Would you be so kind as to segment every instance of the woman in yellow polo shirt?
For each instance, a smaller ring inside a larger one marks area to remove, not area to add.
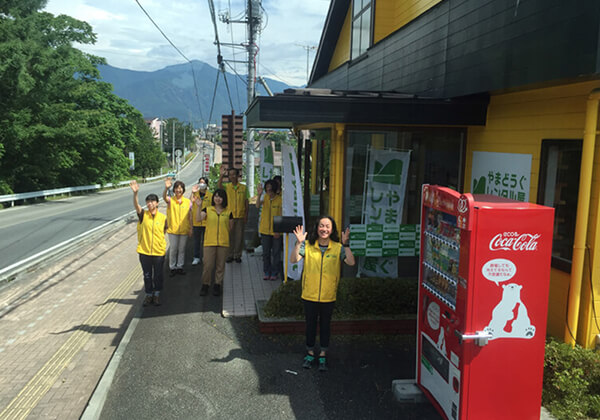
[[[273,180],[269,180],[265,182],[264,193],[264,198],[262,197],[263,189],[260,183],[257,187],[257,194],[256,207],[260,209],[262,206],[259,225],[259,233],[261,236],[261,243],[263,251],[263,264],[264,280],[277,280],[281,263],[281,259],[282,239],[281,234],[273,231],[273,216],[282,216],[282,198],[278,190],[278,184]]]
[[[213,296],[220,296],[224,275],[225,265],[230,243],[229,236],[233,223],[233,215],[227,208],[227,193],[222,189],[216,189],[212,197],[211,205],[203,209],[201,197],[196,199],[197,211],[195,217],[197,221],[202,221],[206,220],[206,228],[204,240],[204,249],[203,266],[202,283],[200,295],[205,296],[208,292],[213,272],[215,269],[215,280],[213,288]]]
[[[183,196],[185,189],[185,184],[181,181],[176,181],[173,185],[172,178],[168,177],[165,181],[165,188],[163,192],[163,198],[167,204],[167,211],[169,246],[169,259],[170,275],[181,274],[186,274],[183,268],[185,260],[185,249],[188,237],[192,237],[192,224],[191,203],[189,199]],[[174,197],[168,196],[166,192],[173,186]]]
[[[307,353],[303,362],[303,367],[307,369],[311,367],[315,359],[314,347],[315,347],[317,323],[320,329],[320,351],[318,361],[319,371],[327,371],[327,363],[326,354],[330,340],[331,322],[341,270],[341,260],[351,266],[355,264],[355,259],[348,245],[350,231],[348,227],[342,234],[340,242],[335,221],[329,216],[320,216],[308,238],[308,245],[304,245],[307,235],[302,226],[297,226],[294,231],[297,241],[290,258],[291,263],[295,263],[304,257],[304,266],[302,278],[302,299],[304,304],[306,328],[306,341]]]
[[[202,262],[203,258],[203,246],[206,223],[206,220],[202,221],[197,221],[195,217],[197,210],[196,198],[201,198],[202,204],[202,209],[205,209],[211,202],[212,194],[208,189],[208,179],[205,177],[200,177],[198,184],[192,187],[192,192],[190,196],[192,203],[193,234],[193,258],[192,265],[196,265]]]
[[[165,233],[167,229],[167,220],[166,216],[158,211],[159,197],[155,194],[149,194],[146,198],[147,211],[143,210],[138,201],[138,196],[139,186],[135,180],[130,182],[130,186],[133,192],[133,199],[134,207],[139,218],[139,222],[137,226],[138,238],[138,243],[137,250],[142,268],[146,296],[144,300],[144,306],[151,304],[160,305],[159,295],[163,285],[163,268],[166,249]]]

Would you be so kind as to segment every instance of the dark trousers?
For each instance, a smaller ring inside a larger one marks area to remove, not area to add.
[[[318,302],[308,301],[303,299],[306,325],[306,346],[308,350],[314,350],[316,338],[317,322],[319,326],[320,336],[320,347],[321,351],[326,351],[329,346],[331,331],[331,320],[335,302]]]
[[[193,257],[202,260],[203,256],[203,247],[205,230],[205,226],[193,226],[193,245],[194,250],[193,253]]]
[[[263,267],[264,275],[269,276],[278,276],[281,265],[282,237],[276,238],[271,235],[265,235],[261,234],[261,243],[263,250]]]
[[[163,287],[163,269],[165,257],[163,256],[151,256],[143,254],[139,254],[139,257],[143,272],[143,276],[146,294],[152,294],[155,292],[160,292]]]

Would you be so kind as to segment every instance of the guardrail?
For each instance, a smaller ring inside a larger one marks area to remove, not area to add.
[[[0,195],[0,203],[10,202],[11,207],[14,206],[15,201],[59,195],[68,194],[76,192],[99,190],[103,188],[121,187],[129,184],[131,180],[123,181],[115,184],[111,183],[100,185],[102,184],[97,184],[75,187],[66,187],[55,189],[13,194],[4,195]],[[160,176],[151,177],[143,179],[143,182],[153,181],[160,178],[163,178],[167,175],[158,175]]]
[[[25,200],[35,198],[46,197],[84,191],[99,190],[103,188],[121,187],[129,184],[132,180],[126,180],[115,184],[111,183],[100,185],[102,184],[97,184],[75,187],[65,187],[56,189],[22,193],[4,195],[0,195],[0,203],[11,202],[10,207],[14,206],[14,201]],[[152,177],[144,178],[142,182],[152,181],[172,175],[172,173],[168,173]],[[195,157],[187,160],[184,164],[182,168],[187,166]]]

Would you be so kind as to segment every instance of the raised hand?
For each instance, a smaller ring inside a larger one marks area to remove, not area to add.
[[[139,185],[138,185],[136,180],[132,180],[129,184],[130,187],[134,193],[137,193],[139,190]]]
[[[256,187],[257,193],[257,195],[260,197],[261,196],[263,192],[263,188],[262,184],[259,183]]]
[[[172,185],[172,179],[171,177],[167,177],[165,180],[165,187],[166,189],[170,189]]]
[[[304,232],[304,229],[302,225],[298,225],[294,230],[293,232],[296,237],[298,243],[304,242],[306,240],[307,234],[308,233]]]
[[[227,169],[223,164],[220,168],[220,174],[221,176],[225,176],[227,173]]]
[[[199,186],[196,184],[192,186],[192,193],[194,193],[194,194],[198,192],[199,190]]]
[[[341,234],[341,243],[347,245],[349,240],[350,234],[350,229],[348,226]]]

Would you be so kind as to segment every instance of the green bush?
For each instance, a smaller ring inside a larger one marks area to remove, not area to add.
[[[370,317],[399,317],[416,314],[417,302],[417,282],[415,278],[401,279],[379,278],[342,278],[338,287],[337,298],[333,316],[334,319],[352,319]],[[303,317],[303,305],[301,299],[301,281],[288,281],[275,290],[264,307],[265,315],[271,317],[293,317],[299,319]]]
[[[546,345],[543,386],[542,404],[558,419],[577,419],[600,418],[600,355],[594,351],[585,349],[579,346],[571,347],[570,345],[549,339]]]

